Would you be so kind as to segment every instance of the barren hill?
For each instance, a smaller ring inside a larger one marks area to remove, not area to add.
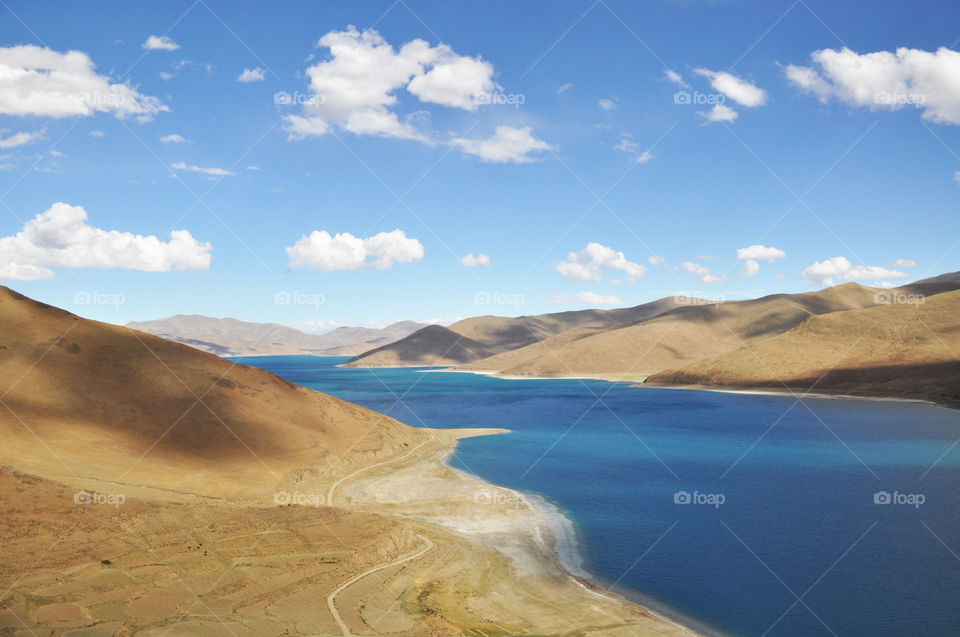
[[[960,291],[951,291],[916,299],[917,303],[903,302],[810,317],[785,333],[760,343],[748,344],[733,351],[651,376],[647,381],[652,384],[669,384],[773,388],[923,398],[954,404],[960,403]]]
[[[273,323],[257,323],[241,321],[231,318],[217,318],[198,315],[178,315],[167,318],[140,322],[127,323],[128,327],[152,334],[222,356],[290,355],[295,354],[326,355],[356,355],[400,339],[422,328],[424,324],[411,321],[401,321],[382,329],[343,326],[321,335],[306,333],[290,327]]]
[[[0,385],[5,409],[0,412],[0,461],[40,475],[73,481],[79,476],[209,494],[269,491],[297,477],[290,472],[313,466],[315,473],[333,475],[375,457],[393,455],[424,437],[423,432],[361,407],[297,386],[265,371],[242,365],[132,329],[86,320],[0,287]]]
[[[579,330],[559,335],[536,344],[467,365],[463,369],[489,371],[507,375],[540,375],[544,376],[601,375],[644,376],[735,349],[747,342],[761,341],[786,331],[812,315],[874,305],[876,290],[849,283],[820,291],[803,294],[778,294],[755,300],[681,306],[649,319],[622,328],[602,330]]]
[[[655,316],[676,307],[674,296],[633,307],[610,310],[586,310],[516,317],[483,316],[467,318],[447,327],[431,326],[393,343],[370,351],[349,361],[344,365],[352,367],[381,367],[423,365],[453,365],[467,363],[526,346],[569,330],[580,328],[610,328],[628,324]]]

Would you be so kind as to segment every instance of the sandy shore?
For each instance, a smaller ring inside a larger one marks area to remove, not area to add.
[[[515,634],[567,632],[575,627],[596,635],[695,635],[699,634],[660,614],[608,592],[589,580],[580,563],[573,523],[543,498],[490,484],[470,474],[450,467],[448,463],[459,438],[504,433],[504,430],[462,429],[458,430],[433,430],[434,440],[404,458],[340,480],[333,501],[334,506],[411,519],[452,532],[503,561],[508,576],[473,592],[482,599],[497,599],[500,611],[524,620],[516,626]]]

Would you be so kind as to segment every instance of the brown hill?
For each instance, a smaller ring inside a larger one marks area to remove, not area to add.
[[[348,361],[345,365],[352,367],[383,367],[421,365],[453,365],[467,363],[526,346],[569,330],[581,328],[610,328],[629,324],[660,314],[678,306],[674,296],[633,307],[610,310],[586,310],[516,317],[482,316],[464,319],[447,327],[431,326],[393,343],[367,352]]]
[[[0,287],[0,385],[3,389],[0,417],[0,461],[36,474],[74,482],[80,477],[147,485],[210,495],[272,492],[279,484],[292,481],[305,466],[330,477],[378,456],[389,457],[423,438],[425,434],[377,413],[291,383],[265,371],[233,363],[195,349],[127,328],[86,320]]]
[[[470,364],[462,369],[494,372],[507,375],[562,376],[593,375],[641,377],[738,348],[748,342],[758,342],[786,331],[812,315],[874,305],[876,290],[851,283],[815,292],[800,294],[778,294],[754,300],[681,306],[649,319],[622,328],[601,330],[581,330],[565,333],[524,348]]]
[[[382,329],[343,326],[324,334],[311,334],[286,326],[273,323],[253,323],[230,318],[217,318],[198,315],[177,315],[171,317],[149,321],[128,323],[127,327],[152,334],[222,356],[297,355],[356,355],[398,340],[416,331],[426,325],[410,321],[400,321]]]
[[[733,351],[651,376],[647,381],[652,384],[669,384],[753,387],[923,398],[960,405],[960,290],[927,296],[914,305],[908,297],[891,304],[810,317],[785,333],[760,343],[748,344]]]

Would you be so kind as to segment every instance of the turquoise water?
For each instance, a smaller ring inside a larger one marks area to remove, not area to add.
[[[576,523],[584,567],[601,583],[708,632],[726,635],[953,636],[960,632],[960,411],[913,403],[810,398],[799,404],[792,398],[639,388],[599,381],[557,380],[508,380],[418,369],[366,370],[335,368],[344,358],[260,357],[238,359],[274,372],[294,382],[370,407],[417,427],[506,427],[513,433],[463,440],[451,463],[495,483],[541,494],[561,508]],[[875,493],[883,491],[904,503],[875,504]],[[675,503],[678,491],[704,503]]]

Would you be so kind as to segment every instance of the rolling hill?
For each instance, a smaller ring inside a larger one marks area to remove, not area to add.
[[[748,344],[719,356],[710,357],[679,368],[658,373],[646,380],[651,384],[743,387],[929,399],[955,405],[960,404],[960,294],[960,290],[923,297],[922,302],[886,304],[810,317],[786,332],[759,343]]]
[[[850,283],[803,294],[778,294],[752,300],[678,307],[647,320],[616,329],[585,329],[571,330],[522,348],[460,366],[462,370],[494,373],[506,376],[582,376],[622,377],[639,379],[670,369],[674,369],[773,338],[797,326],[812,316],[871,307],[883,302],[890,295],[933,295],[960,287],[960,281],[947,278],[929,282],[921,282],[891,290],[880,290]]]
[[[421,440],[425,434],[377,413],[291,383],[265,371],[245,366],[133,329],[86,320],[0,287],[0,387],[4,388],[0,418],[0,462],[43,476],[74,483],[80,476],[94,480],[127,482],[209,495],[271,492],[279,485],[295,479],[304,466],[332,476],[372,457],[388,457]]]
[[[464,319],[447,327],[431,326],[388,345],[371,350],[348,361],[344,366],[355,367],[386,367],[432,365],[456,365],[468,363],[529,345],[572,329],[583,328],[610,328],[624,325],[655,316],[676,307],[677,303],[673,296],[634,307],[610,310],[586,310],[517,317],[481,316]]]
[[[231,318],[216,318],[197,315],[178,315],[167,318],[140,322],[130,322],[126,326],[222,356],[294,355],[298,354],[319,355],[354,356],[400,339],[424,327],[424,324],[411,321],[400,321],[382,329],[343,326],[321,335],[306,333],[290,327],[273,323],[258,323],[246,322]]]

